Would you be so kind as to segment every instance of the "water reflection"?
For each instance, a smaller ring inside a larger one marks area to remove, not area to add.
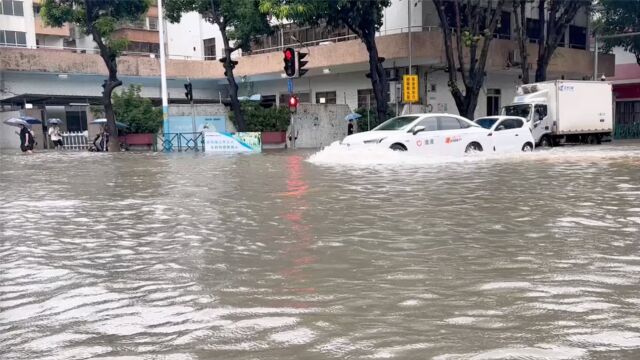
[[[274,153],[255,156],[215,157],[198,154],[89,154],[49,153],[30,156],[0,153],[0,232],[0,359],[166,358],[185,359],[210,358],[421,358],[634,359],[640,348],[640,297],[636,292],[640,277],[640,172],[640,146],[559,149],[509,158],[474,158],[453,162],[398,158],[394,153],[378,154],[375,166],[362,166],[368,154],[318,154],[309,162],[307,153]]]

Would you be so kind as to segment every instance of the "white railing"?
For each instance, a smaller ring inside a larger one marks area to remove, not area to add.
[[[86,150],[89,148],[88,135],[88,131],[82,132],[70,132],[60,133],[63,139],[64,149],[69,150]]]

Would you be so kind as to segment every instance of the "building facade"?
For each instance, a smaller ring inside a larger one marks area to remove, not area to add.
[[[370,81],[365,75],[368,71],[368,56],[363,44],[348,29],[329,29],[325,27],[299,27],[292,24],[277,24],[273,35],[260,39],[249,52],[234,54],[239,63],[234,71],[241,96],[261,95],[263,103],[280,105],[288,99],[288,85],[283,72],[282,51],[284,47],[293,46],[309,53],[308,73],[304,77],[293,80],[294,91],[302,103],[345,104],[351,109],[376,107]],[[65,35],[45,34],[36,29],[37,3],[13,1],[23,4],[23,16],[11,23],[11,31],[24,30],[25,45],[3,43],[0,53],[0,106],[11,110],[29,103],[39,106],[68,106],[72,103],[97,103],[102,90],[100,86],[106,73],[102,60],[92,50],[95,46],[90,38],[80,36],[71,29],[68,41]],[[403,74],[408,73],[408,56],[412,54],[412,73],[420,76],[420,101],[413,111],[458,112],[448,89],[448,76],[444,71],[446,61],[438,17],[432,2],[425,0],[393,0],[391,6],[384,11],[384,21],[377,38],[379,52],[391,81],[387,92],[391,109],[400,113],[403,108],[399,91]],[[225,102],[228,97],[224,69],[218,59],[222,53],[222,43],[218,29],[204,20],[198,13],[186,13],[178,24],[166,23],[167,72],[170,102],[185,102],[183,84],[192,81],[196,102]],[[513,15],[508,5],[502,14],[499,28],[494,35],[486,68],[487,76],[476,111],[476,116],[495,114],[513,98],[521,69],[511,65],[517,56],[513,32]],[[152,7],[141,23],[122,27],[119,32],[136,46],[119,59],[119,76],[126,85],[131,83],[143,85],[143,95],[160,102],[159,64],[156,54],[159,45],[157,30],[157,8]],[[559,78],[576,79],[590,78],[594,68],[593,53],[588,50],[589,16],[584,10],[566,31],[563,42],[554,55],[548,70],[549,79]],[[529,38],[530,67],[537,53],[537,5],[529,4],[527,11],[527,30]],[[613,77],[614,59],[613,55],[599,54],[598,72]],[[412,34],[411,46],[408,37],[409,30]],[[46,46],[54,43],[61,46]],[[0,27],[4,30],[5,20]]]

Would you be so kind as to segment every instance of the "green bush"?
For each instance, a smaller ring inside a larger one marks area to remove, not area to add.
[[[160,128],[162,124],[162,110],[153,107],[151,100],[140,96],[141,90],[141,86],[137,85],[130,85],[129,88],[118,93],[114,92],[112,96],[113,106],[117,121],[128,124],[127,133],[156,133]]]
[[[254,102],[242,102],[241,106],[247,126],[247,132],[257,132],[286,131],[289,125],[291,115],[288,109],[283,107],[281,108],[274,106],[270,108],[265,108]],[[231,111],[229,115],[237,129],[237,125],[232,112]]]

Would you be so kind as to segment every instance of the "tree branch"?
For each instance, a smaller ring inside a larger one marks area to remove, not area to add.
[[[456,26],[456,46],[458,58],[459,65],[461,69],[460,73],[464,84],[467,86],[468,82],[468,78],[465,71],[464,66],[464,54],[462,45],[463,39],[462,40],[461,23],[459,4],[459,0],[454,0],[454,7]],[[457,69],[453,68],[455,69],[450,69],[450,71],[457,71]],[[469,14],[467,13],[467,19],[469,19]],[[468,13],[468,6],[467,9]]]

